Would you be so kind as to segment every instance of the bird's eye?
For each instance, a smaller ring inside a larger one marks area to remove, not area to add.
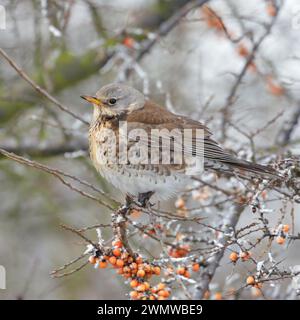
[[[115,105],[117,101],[115,98],[112,98],[108,100],[109,105]]]

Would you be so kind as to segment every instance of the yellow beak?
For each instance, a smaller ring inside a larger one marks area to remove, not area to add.
[[[82,95],[81,98],[93,104],[95,104],[101,106],[102,104],[101,100],[97,98],[92,96]]]

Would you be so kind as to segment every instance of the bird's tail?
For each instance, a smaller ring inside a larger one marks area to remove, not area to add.
[[[279,175],[281,174],[271,167],[266,165],[262,165],[239,159],[232,159],[232,161],[230,161],[226,162],[227,165],[234,170],[235,173],[241,176],[246,176],[275,180],[283,180],[283,176]]]
[[[279,175],[281,174],[271,167],[266,165],[262,165],[239,159],[232,157],[226,159],[212,160],[207,160],[205,163],[205,168],[214,170],[218,172],[222,172],[237,175],[243,178],[261,178],[271,180],[283,180],[283,176]]]

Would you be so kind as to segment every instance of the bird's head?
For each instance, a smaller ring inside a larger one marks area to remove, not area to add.
[[[121,84],[113,83],[105,86],[98,90],[95,96],[87,96],[85,95],[81,97],[94,105],[94,120],[101,116],[113,117],[117,117],[123,114],[130,113],[135,110],[142,109],[145,103],[145,98],[143,94],[137,90],[129,86]]]

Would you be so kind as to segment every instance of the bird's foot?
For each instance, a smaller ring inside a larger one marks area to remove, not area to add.
[[[151,196],[155,193],[152,191],[148,191],[150,192],[143,193],[139,193],[138,196],[138,205],[143,208],[151,207],[155,205],[151,203],[150,200]]]

